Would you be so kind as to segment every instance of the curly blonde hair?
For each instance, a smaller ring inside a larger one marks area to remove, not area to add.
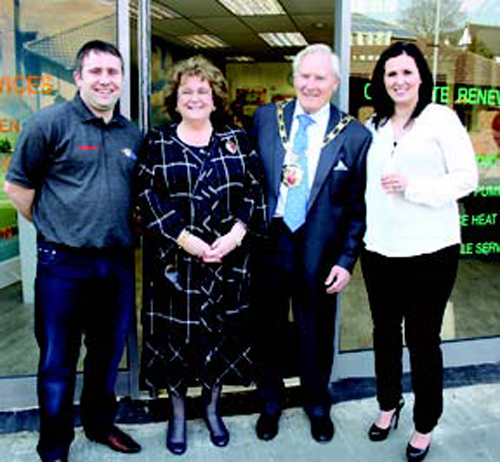
[[[176,121],[180,120],[180,116],[176,110],[177,104],[177,93],[183,77],[188,76],[197,76],[208,82],[211,87],[215,109],[211,117],[213,123],[218,122],[225,123],[227,119],[228,103],[228,97],[227,82],[222,72],[213,64],[207,59],[201,55],[197,55],[188,59],[180,61],[174,64],[169,74],[167,82],[165,101],[166,110],[171,119]]]

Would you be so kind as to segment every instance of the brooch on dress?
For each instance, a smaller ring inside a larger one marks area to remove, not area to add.
[[[226,148],[230,153],[235,154],[237,151],[237,146],[235,142],[231,140],[228,140],[225,145]]]

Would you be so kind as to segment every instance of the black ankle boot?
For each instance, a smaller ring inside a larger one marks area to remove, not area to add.
[[[205,407],[204,412],[204,419],[210,434],[211,441],[215,446],[222,447],[226,446],[228,443],[230,438],[228,430],[218,412],[218,403],[222,386],[216,386],[210,390],[208,389],[203,389],[202,394],[202,400]]]

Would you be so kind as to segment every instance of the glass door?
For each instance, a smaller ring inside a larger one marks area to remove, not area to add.
[[[460,201],[462,240],[461,257],[457,282],[447,306],[442,332],[446,365],[462,365],[495,361],[499,361],[500,312],[497,307],[500,296],[500,222],[498,218],[500,207],[500,140],[500,118],[498,94],[500,84],[498,40],[500,40],[500,12],[495,2],[472,2],[457,0],[433,0],[424,4],[418,1],[366,0],[352,0],[350,41],[351,45],[350,112],[364,122],[372,113],[369,92],[371,73],[380,54],[390,43],[399,40],[415,42],[424,51],[435,80],[434,102],[451,107],[458,114],[469,133],[475,150],[480,176],[480,184],[476,191]],[[372,367],[363,351],[372,348],[370,314],[363,282],[358,265],[353,279],[343,297],[340,349],[345,356],[360,359],[351,370],[366,371]]]
[[[35,376],[37,371],[38,351],[33,332],[33,286],[35,267],[35,234],[33,225],[18,217],[10,202],[3,192],[4,179],[16,141],[27,119],[36,111],[47,106],[60,103],[73,98],[76,88],[73,81],[72,68],[76,52],[87,40],[99,38],[117,44],[117,6],[114,0],[75,0],[68,2],[49,0],[42,2],[34,0],[0,0],[0,175],[0,410],[12,408],[36,405]],[[123,368],[128,367],[124,360]]]
[[[133,63],[133,80],[137,94],[131,98],[134,118],[140,120],[140,104],[143,111],[147,111],[151,126],[157,126],[168,121],[163,105],[169,68],[177,61],[200,53],[208,58],[224,72],[228,80],[233,122],[245,128],[250,128],[255,110],[259,105],[294,97],[291,61],[294,55],[307,44],[323,42],[334,46],[335,31],[340,35],[340,27],[335,23],[336,12],[340,10],[341,1],[327,2],[315,0],[308,2],[297,2],[289,0],[249,1],[243,2],[228,0],[197,0],[188,2],[175,0],[150,0],[150,32],[148,36],[140,33],[137,43],[132,40],[132,57],[139,56]],[[150,96],[146,100],[139,98],[139,93],[146,83],[141,81],[141,75],[150,77]],[[144,2],[131,0],[132,18],[139,18]],[[150,53],[150,60],[146,62],[147,69],[141,69],[141,55],[145,53]],[[292,319],[290,319],[290,340],[293,345],[294,330]],[[141,328],[139,324],[139,351],[141,342]],[[139,100],[139,105],[135,106],[134,99]]]

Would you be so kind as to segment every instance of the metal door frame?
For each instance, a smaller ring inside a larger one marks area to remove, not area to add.
[[[151,74],[150,70],[151,46],[150,0],[139,0],[138,31],[139,88],[132,90],[130,80],[131,65],[130,52],[130,31],[129,0],[117,0],[117,42],[124,59],[125,78],[121,103],[121,111],[125,116],[130,117],[132,92],[139,97],[140,116],[139,125],[144,132],[149,128]],[[498,363],[500,359],[500,337],[476,338],[444,342],[442,345],[445,367],[459,367],[490,363]],[[347,112],[349,101],[349,91],[351,32],[351,15],[350,0],[335,0],[335,33],[334,40],[335,48],[340,60],[341,84],[334,98],[338,107]],[[347,378],[374,376],[373,350],[350,351],[340,352],[341,297],[338,298],[334,355],[334,365],[331,378],[332,382]],[[16,408],[28,408],[37,406],[36,388],[36,375],[30,376],[0,378],[0,411]],[[128,369],[119,371],[116,389],[118,395],[127,395],[136,398],[140,396],[139,383],[139,361],[136,323],[128,340]],[[405,348],[404,357],[404,370],[409,370],[407,352]],[[81,388],[82,374],[79,372],[77,380],[77,394]]]

